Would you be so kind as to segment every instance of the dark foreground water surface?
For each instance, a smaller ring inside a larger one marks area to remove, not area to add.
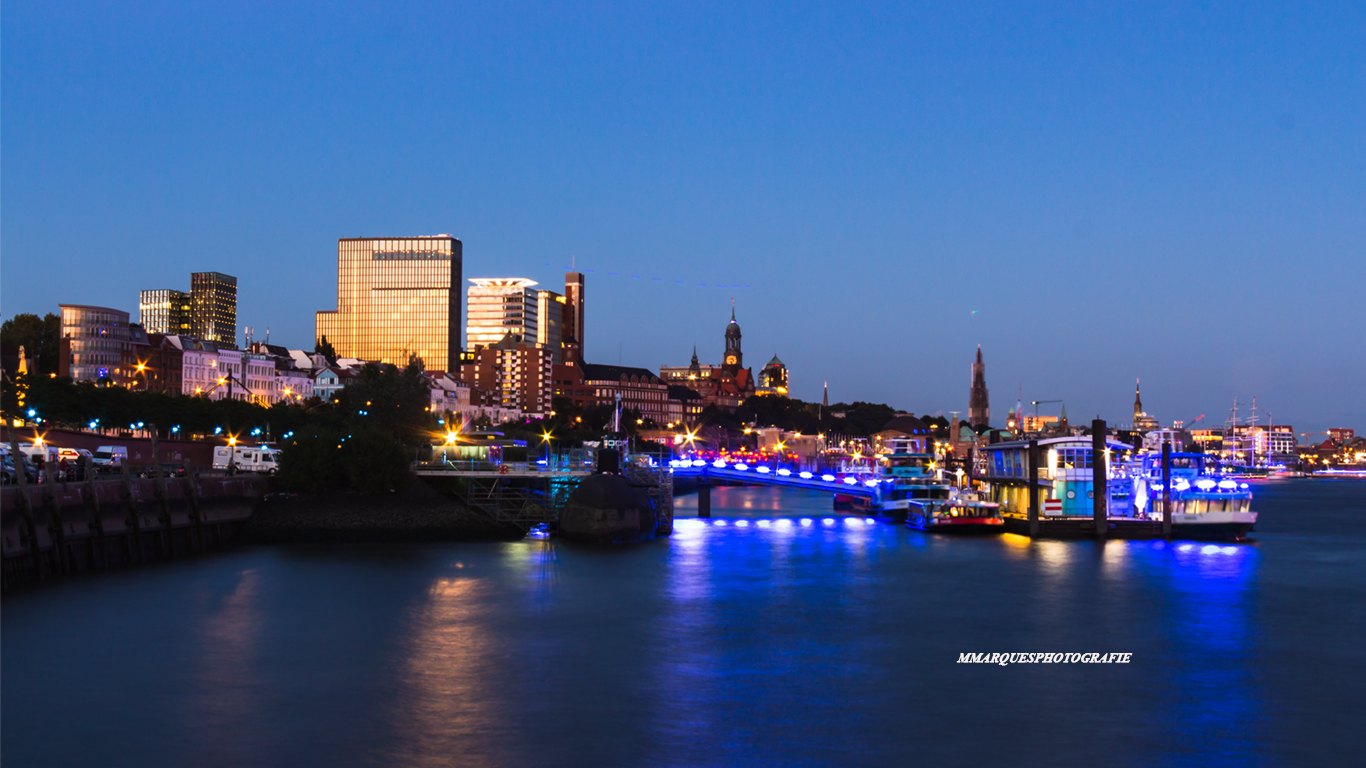
[[[1022,537],[946,538],[829,514],[829,496],[772,489],[717,489],[713,512],[729,524],[682,521],[675,537],[623,550],[591,549],[554,540],[495,544],[259,548],[50,584],[4,598],[2,762],[4,766],[641,765],[1357,765],[1360,725],[1366,709],[1366,482],[1287,481],[1260,486],[1255,544],[1032,542]],[[1130,652],[1129,665],[977,665],[956,663],[962,652]]]

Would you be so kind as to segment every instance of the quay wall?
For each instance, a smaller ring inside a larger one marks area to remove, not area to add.
[[[127,448],[130,465],[148,465],[154,463],[151,438],[147,437],[122,436],[75,430],[42,427],[36,431],[48,444],[61,448],[87,449],[93,453],[100,446],[115,445]],[[227,445],[226,438],[212,440],[191,440],[161,439],[158,446],[161,462],[178,462],[196,466],[208,466],[212,464],[213,449],[217,446]],[[15,435],[20,443],[33,442],[35,435],[34,427],[14,428]],[[8,446],[10,440],[8,427],[0,427],[0,441]],[[244,446],[253,445],[252,441],[242,439],[238,444]]]
[[[251,475],[153,479],[131,479],[120,476],[103,480],[32,485],[26,489],[26,505],[15,485],[0,489],[0,568],[4,588],[64,574],[177,557],[215,549],[235,539],[266,494],[267,478]]]

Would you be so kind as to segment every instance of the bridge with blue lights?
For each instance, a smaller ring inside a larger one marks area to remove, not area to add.
[[[744,462],[737,462],[678,459],[668,463],[675,478],[694,478],[699,481],[698,516],[710,517],[710,490],[712,481],[723,481],[820,491],[867,498],[877,501],[884,486],[895,482],[890,478],[876,478],[815,472],[763,465],[750,465]]]

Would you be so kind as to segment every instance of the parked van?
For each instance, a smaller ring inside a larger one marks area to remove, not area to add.
[[[96,467],[114,467],[119,466],[127,461],[128,457],[127,448],[124,446],[99,446],[96,450],[93,457],[93,461]]]
[[[274,475],[278,467],[277,458],[278,450],[265,446],[239,447],[219,446],[214,448],[213,459],[213,469],[228,470],[230,462],[236,471]]]
[[[46,443],[38,443],[28,442],[19,444],[19,451],[31,462],[35,462],[40,458],[45,462],[57,460],[59,449]]]
[[[86,457],[94,458],[92,452],[86,449],[68,448],[60,448],[58,451],[58,460],[65,459],[69,464],[78,465],[83,463]]]

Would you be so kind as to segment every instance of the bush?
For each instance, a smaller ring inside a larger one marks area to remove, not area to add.
[[[380,493],[401,487],[409,476],[409,454],[394,438],[379,430],[367,429],[345,433],[323,429],[307,435],[298,435],[282,443],[278,481],[287,490],[310,493],[318,493],[330,490],[349,489],[365,493]]]
[[[342,444],[342,462],[349,486],[354,490],[364,493],[380,493],[400,488],[409,478],[410,456],[400,443],[386,433],[376,430],[357,431]]]

